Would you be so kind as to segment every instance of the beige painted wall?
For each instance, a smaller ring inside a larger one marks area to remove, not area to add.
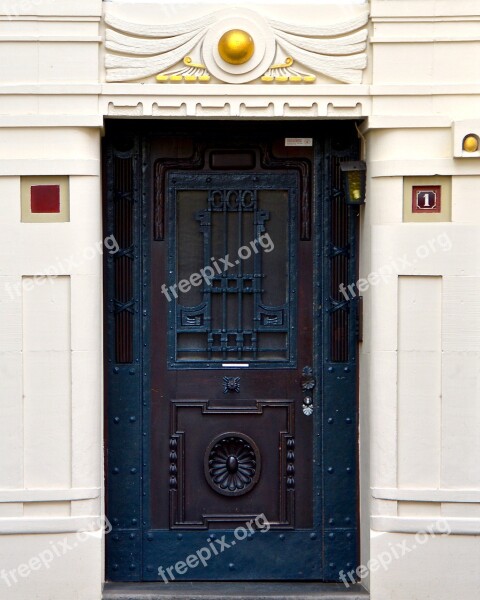
[[[180,12],[165,5],[145,8],[88,0],[4,2],[0,7],[0,359],[0,534],[0,568],[14,569],[68,536],[70,542],[102,512],[101,258],[97,251],[93,258],[62,264],[56,277],[39,286],[31,279],[44,273],[62,257],[80,256],[101,239],[100,145],[104,116],[260,118],[361,118],[368,172],[368,199],[361,218],[361,276],[383,270],[384,280],[365,292],[365,331],[360,366],[362,563],[383,555],[388,568],[373,568],[368,578],[373,600],[468,600],[477,595],[480,582],[480,313],[477,306],[480,287],[480,157],[464,155],[460,142],[468,132],[480,133],[479,39],[480,7],[477,0],[372,0],[367,67],[359,84],[324,82],[307,86],[267,86],[259,84],[162,87],[153,83],[105,83],[102,10],[136,21],[146,13],[154,23]],[[101,600],[103,540],[92,533],[74,549],[4,590],[5,582],[0,579],[0,596],[20,600],[34,596],[43,600]],[[70,222],[51,224],[20,223],[20,176],[65,175],[70,176]],[[444,223],[403,223],[403,177],[435,175],[452,177],[452,220]],[[304,5],[278,8],[279,17],[321,24],[330,7]],[[441,517],[452,533],[417,544],[414,533],[439,523]],[[392,548],[403,543],[419,546],[405,557],[395,558]],[[203,5],[195,9],[203,14],[223,5]],[[272,7],[253,7],[266,16]]]

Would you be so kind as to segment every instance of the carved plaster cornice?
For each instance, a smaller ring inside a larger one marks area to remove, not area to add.
[[[252,10],[242,9],[231,9],[217,11],[193,20],[172,24],[160,24],[156,25],[126,21],[110,13],[106,14],[106,82],[148,82],[156,80],[160,82],[221,83],[241,84],[254,82],[266,85],[274,83],[289,84],[314,83],[320,76],[324,82],[353,84],[362,82],[362,75],[367,63],[368,11],[362,10],[349,19],[316,27],[289,23],[267,18]],[[240,64],[232,64],[221,51],[221,38],[231,32],[239,30],[247,34],[254,48],[250,56]]]

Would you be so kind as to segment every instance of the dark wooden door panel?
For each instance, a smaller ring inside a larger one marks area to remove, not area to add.
[[[339,571],[356,562],[356,516],[355,303],[344,303],[338,293],[338,283],[354,281],[356,260],[356,214],[344,205],[339,162],[355,157],[355,140],[352,127],[338,124],[338,141],[329,127],[318,125],[313,147],[285,147],[284,136],[299,134],[286,123],[281,137],[273,124],[249,129],[225,123],[215,129],[199,123],[192,127],[177,124],[167,131],[161,126],[109,127],[107,134],[107,233],[119,232],[121,255],[107,263],[108,357],[106,379],[109,391],[107,483],[109,515],[115,529],[108,541],[108,575],[113,580],[166,580],[162,571],[209,547],[208,564],[173,571],[176,580],[301,579],[337,580]]]

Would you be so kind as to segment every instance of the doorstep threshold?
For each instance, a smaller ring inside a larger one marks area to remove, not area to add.
[[[361,585],[357,584],[347,587],[340,583],[284,582],[278,583],[258,582],[172,582],[167,584],[161,583],[105,583],[103,595],[103,600],[229,600],[369,600],[369,594]]]

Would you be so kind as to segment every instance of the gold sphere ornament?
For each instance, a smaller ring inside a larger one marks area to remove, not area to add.
[[[469,134],[464,138],[463,143],[463,150],[467,152],[472,153],[477,152],[479,149],[479,139],[476,135],[472,134]]]
[[[218,50],[221,57],[225,62],[234,65],[240,65],[246,63],[254,55],[255,45],[253,39],[247,32],[239,29],[232,29],[223,34],[218,43]]]

